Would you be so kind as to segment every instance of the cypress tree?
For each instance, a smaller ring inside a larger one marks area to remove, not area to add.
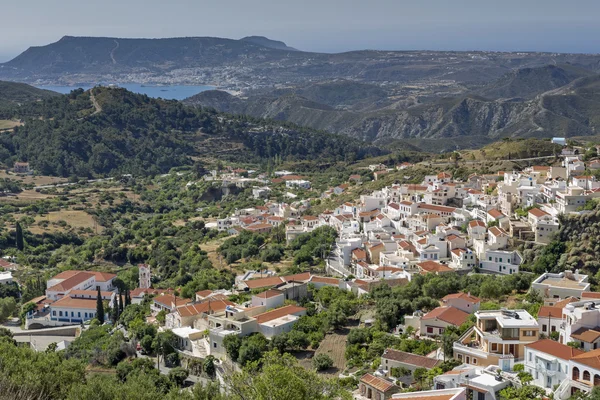
[[[100,289],[98,286],[97,293],[97,300],[96,313],[96,317],[102,325],[104,323],[105,319],[104,307],[103,300],[101,294]]]
[[[18,250],[22,251],[24,248],[24,244],[23,233],[21,225],[18,221],[16,224],[16,246]]]
[[[130,293],[129,289],[126,289],[125,294],[125,307],[126,307],[131,304],[131,300]]]
[[[123,298],[121,293],[119,291],[119,296],[118,294],[119,300],[119,315],[121,315],[123,311],[124,303]]]
[[[115,300],[116,300],[114,307],[115,320],[119,320],[118,319],[121,313],[120,310],[120,295],[117,295]]]

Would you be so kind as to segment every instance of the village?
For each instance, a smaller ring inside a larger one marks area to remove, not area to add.
[[[269,340],[289,332],[309,311],[307,307],[317,291],[328,287],[366,299],[382,284],[392,288],[406,285],[418,277],[481,274],[504,276],[519,274],[523,259],[514,241],[548,244],[560,227],[560,215],[587,212],[586,203],[600,196],[600,181],[582,172],[600,168],[600,161],[585,163],[577,152],[565,145],[560,166],[533,166],[517,171],[470,175],[467,180],[455,180],[449,171],[425,176],[421,183],[393,184],[314,215],[309,199],[289,193],[290,203],[269,201],[272,185],[282,185],[297,193],[311,188],[311,181],[290,171],[274,171],[274,179],[238,168],[212,172],[203,179],[251,189],[254,199],[265,199],[264,205],[235,210],[234,214],[210,223],[206,226],[234,236],[245,232],[263,235],[280,228],[288,244],[301,236],[329,226],[338,234],[334,246],[322,249],[325,268],[321,273],[305,272],[282,275],[273,270],[248,270],[236,276],[233,288],[197,291],[191,298],[181,297],[178,290],[153,288],[151,266],[139,264],[139,287],[124,293],[115,285],[116,273],[65,270],[47,281],[45,295],[31,300],[35,306],[28,310],[24,329],[34,331],[86,325],[98,317],[98,301],[104,302],[110,309],[149,302],[151,314],[146,321],[177,336],[176,350],[184,366],[210,358],[217,361],[217,377],[223,382],[223,375],[237,366],[227,349],[227,337],[246,337],[259,333]],[[466,291],[444,295],[437,307],[425,312],[419,309],[394,326],[391,335],[440,341],[446,331],[470,323],[467,329],[447,347],[443,345],[425,356],[388,347],[381,356],[379,365],[359,377],[353,393],[354,399],[461,399],[498,400],[498,392],[509,387],[537,386],[556,399],[567,399],[577,392],[587,393],[600,384],[600,294],[592,291],[587,275],[575,270],[533,276],[530,291],[544,302],[536,316],[517,308],[480,309],[483,300]],[[361,183],[361,175],[351,175],[348,183],[324,190],[320,198],[332,198]],[[382,163],[367,166],[377,180],[393,171]],[[12,283],[11,264],[3,260],[7,270],[0,275],[0,283]],[[439,367],[451,358],[456,366],[442,374]],[[392,169],[399,172],[411,168],[413,164],[403,163]],[[362,318],[360,326],[370,326],[374,320]],[[69,347],[67,340],[59,348]],[[101,320],[109,320],[108,312]]]

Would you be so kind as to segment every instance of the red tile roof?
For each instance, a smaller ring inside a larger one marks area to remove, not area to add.
[[[385,379],[375,376],[371,374],[367,373],[361,377],[360,382],[371,387],[380,392],[384,393],[389,391],[392,389],[397,388],[397,386],[391,382]]]
[[[224,310],[228,306],[236,306],[233,302],[226,300],[217,300],[209,299],[204,302],[182,306],[177,308],[176,312],[180,314],[183,317],[187,317],[196,315],[200,315],[204,313],[208,314]]]
[[[97,300],[95,299],[89,299],[73,298],[69,296],[64,296],[64,297],[52,303],[51,307],[72,308],[85,309],[89,309],[96,310]]]
[[[565,360],[569,360],[574,357],[584,353],[584,351],[577,349],[571,347],[557,342],[549,339],[544,339],[525,345],[526,348],[536,350],[553,356]]]
[[[470,302],[474,304],[479,303],[481,300],[479,298],[466,293],[460,292],[462,293],[459,293],[449,294],[442,298],[443,302],[444,300],[457,299],[462,299]]]
[[[501,218],[506,216],[502,213],[502,212],[496,209],[492,209],[487,212],[488,214],[489,215],[495,219]]]
[[[571,358],[575,362],[589,366],[597,370],[600,370],[600,349],[597,349],[577,355]]]
[[[340,282],[340,280],[341,279],[328,277],[312,276],[310,282],[327,284],[332,285],[338,286]]]
[[[161,295],[154,298],[153,301],[162,305],[164,305],[170,308],[174,306],[176,307],[188,304],[193,300],[189,299],[185,299],[178,297],[173,294],[163,294],[165,295]]]
[[[293,314],[296,315],[307,310],[305,308],[292,305],[288,305],[283,307],[272,310],[255,316],[255,318],[259,324],[263,323],[280,318],[284,316]]]
[[[80,271],[76,271],[77,273],[73,275],[59,283],[47,289],[48,291],[65,292],[70,290],[74,287],[94,277],[94,274],[86,272]]]
[[[453,271],[452,268],[434,261],[427,261],[416,264],[423,270],[432,273],[437,272],[449,272]]]
[[[483,221],[479,220],[473,220],[469,222],[469,227],[473,228],[478,226],[481,227],[486,227],[486,225]]]
[[[442,307],[438,307],[425,315],[420,319],[425,320],[437,319],[448,323],[452,325],[459,326],[463,324],[469,318],[469,314],[457,308],[449,306]]]
[[[280,284],[285,281],[280,277],[267,277],[265,278],[253,279],[244,281],[246,286],[251,289],[255,289],[275,286]]]
[[[538,208],[533,208],[529,210],[528,213],[531,214],[536,217],[539,218],[550,215],[548,213]]]
[[[282,295],[284,294],[280,291],[275,289],[270,289],[258,294],[254,297],[262,298],[266,299]]]

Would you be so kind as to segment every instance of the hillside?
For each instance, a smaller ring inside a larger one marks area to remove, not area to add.
[[[543,78],[529,79],[529,86],[524,85],[519,93],[512,90],[511,94],[532,95],[541,89],[544,93],[529,99],[503,99],[491,100],[476,94],[436,99],[421,104],[397,106],[392,104],[375,110],[363,111],[337,109],[329,105],[316,102],[299,95],[283,95],[279,97],[264,95],[243,99],[213,91],[202,93],[187,100],[188,104],[213,107],[218,110],[288,121],[297,124],[370,141],[378,141],[386,138],[405,139],[461,139],[457,145],[461,148],[471,147],[474,143],[491,142],[501,137],[520,137],[585,136],[594,135],[600,123],[600,93],[597,89],[600,84],[600,75],[593,75],[571,80],[577,74],[562,72],[567,70],[550,67],[539,71],[543,77],[548,71],[559,76],[554,82],[545,82],[545,86],[533,82],[544,82]],[[513,79],[509,85],[497,85],[496,94],[509,93],[511,87],[519,87]],[[568,81],[564,86],[551,90],[562,79]],[[516,75],[532,75],[531,71]],[[522,76],[519,81],[526,81]]]
[[[591,71],[567,65],[560,66],[548,65],[543,67],[518,69],[507,74],[478,92],[481,96],[492,99],[505,98],[532,98],[543,93],[566,85],[576,79],[592,75]]]
[[[117,88],[100,87],[86,92],[79,90],[68,95],[50,98],[41,102],[27,104],[17,109],[17,115],[25,124],[0,137],[0,163],[9,164],[17,160],[29,161],[35,170],[44,175],[73,176],[95,176],[119,173],[130,173],[136,175],[153,175],[167,172],[174,167],[192,164],[192,157],[255,162],[266,161],[275,157],[285,160],[317,159],[322,161],[351,160],[383,154],[382,150],[351,139],[291,125],[246,117],[236,118],[210,111],[188,107],[178,102],[153,99]]]
[[[59,94],[48,90],[42,90],[26,84],[21,83],[0,81],[0,106],[5,106],[13,104],[18,104],[45,99],[55,96],[59,96]]]

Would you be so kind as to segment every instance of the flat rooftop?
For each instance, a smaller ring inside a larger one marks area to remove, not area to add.
[[[579,289],[584,288],[590,284],[588,283],[566,278],[567,277],[547,277],[537,283],[542,284],[549,285],[554,287],[565,288]]]
[[[519,327],[537,327],[538,323],[526,310],[495,310],[491,311],[476,312],[477,319],[496,319],[499,325],[504,328]]]

